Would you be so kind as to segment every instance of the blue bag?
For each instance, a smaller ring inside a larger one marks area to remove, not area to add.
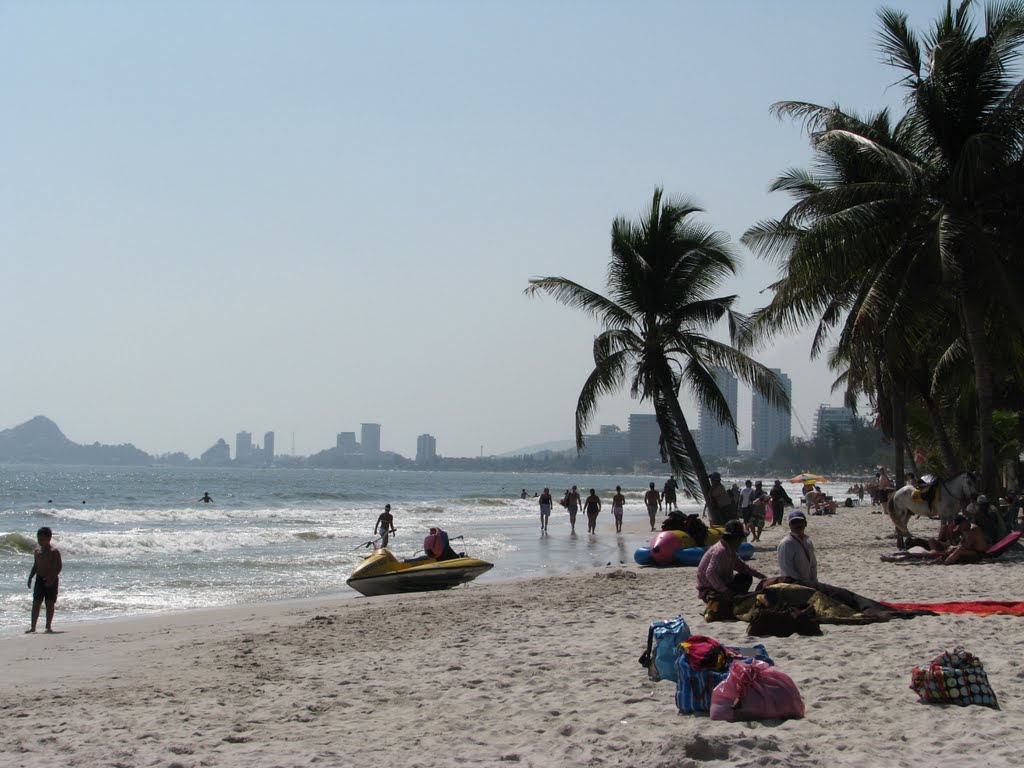
[[[649,676],[653,681],[666,680],[677,681],[676,658],[679,653],[679,644],[690,636],[690,630],[684,618],[680,616],[669,620],[656,620],[651,622],[648,637],[648,651],[641,659],[646,661]]]

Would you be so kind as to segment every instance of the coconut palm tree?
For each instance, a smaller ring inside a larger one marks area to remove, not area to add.
[[[1024,329],[1024,311],[1014,292],[1024,274],[1021,246],[1024,229],[1024,83],[1013,73],[1024,38],[1024,2],[990,3],[984,11],[985,34],[977,35],[971,16],[972,0],[963,0],[955,11],[950,2],[926,36],[910,31],[905,13],[881,10],[880,48],[888,63],[899,70],[906,93],[906,114],[890,129],[885,113],[865,121],[834,107],[795,102],[775,104],[776,113],[806,120],[815,152],[816,173],[790,171],[774,187],[794,193],[799,200],[781,220],[759,224],[747,232],[743,241],[763,254],[783,258],[787,278],[803,273],[773,300],[774,307],[759,316],[758,322],[777,328],[821,318],[815,345],[825,344],[825,331],[842,322],[870,322],[880,327],[911,321],[918,313],[938,311],[941,303],[925,309],[913,290],[926,274],[942,276],[942,292],[953,300],[945,324],[960,329],[959,338],[970,355],[977,401],[977,433],[983,488],[992,492],[997,485],[992,425],[993,397],[993,355],[989,332],[995,323],[1009,325],[1018,337]],[[822,296],[801,299],[799,293],[816,269],[819,284],[836,281]],[[906,330],[920,335],[921,325]]]
[[[606,296],[563,277],[531,278],[526,295],[547,294],[560,303],[583,311],[599,319],[603,329],[593,342],[594,368],[585,382],[578,399],[575,424],[577,450],[584,449],[584,433],[595,412],[600,397],[620,390],[628,384],[632,397],[652,402],[661,434],[661,453],[689,491],[707,497],[710,487],[707,472],[678,399],[684,383],[693,396],[736,434],[735,418],[716,382],[715,369],[724,368],[778,405],[788,407],[788,398],[777,377],[734,345],[748,334],[748,318],[732,309],[737,296],[714,297],[719,286],[737,274],[737,261],[727,236],[692,219],[701,211],[690,199],[664,200],[662,189],[657,188],[648,209],[634,222],[621,217],[613,221]],[[707,336],[721,319],[726,319],[732,346]]]

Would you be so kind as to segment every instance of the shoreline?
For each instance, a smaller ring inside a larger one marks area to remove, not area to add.
[[[582,512],[577,522],[577,533],[574,540],[568,532],[568,522],[564,512],[561,519],[552,514],[551,532],[545,538],[538,534],[539,521],[531,521],[528,525],[521,522],[508,534],[519,543],[520,549],[495,561],[495,568],[473,583],[498,584],[601,567],[611,562],[632,563],[632,554],[636,547],[648,545],[647,520],[641,521],[637,515],[624,521],[622,535],[603,528],[593,540],[585,533],[586,519]],[[180,608],[151,612],[129,613],[113,616],[63,615],[59,598],[55,623],[58,628],[86,626],[94,623],[148,619],[183,614],[230,610],[239,606],[207,606]],[[253,607],[326,599],[361,599],[363,595],[342,584],[339,590],[329,590],[319,594],[278,598],[242,604]],[[591,553],[589,563],[581,559],[562,565],[558,558],[569,546],[597,547],[606,554],[599,566]],[[0,641],[23,634],[28,625],[29,614],[26,608],[23,624],[0,625]],[[404,540],[393,550],[399,558],[414,555]],[[73,574],[62,585],[61,597],[65,599],[74,591]],[[524,560],[537,557],[533,573],[525,569]],[[610,525],[610,514],[602,512],[601,525]],[[537,547],[536,553],[520,554],[524,547]],[[511,572],[503,572],[500,567],[503,561],[511,566]],[[68,561],[69,571],[73,566],[73,561]]]
[[[972,753],[991,766],[1017,765],[1024,742],[1019,724],[1024,713],[1024,678],[1017,661],[1024,653],[1024,623],[1018,617],[942,615],[855,626],[824,625],[822,637],[761,638],[779,668],[796,681],[808,709],[805,720],[732,724],[677,713],[672,682],[652,683],[636,660],[645,645],[649,620],[683,614],[695,634],[707,634],[729,644],[749,644],[745,623],[704,623],[690,568],[657,569],[615,564],[567,573],[432,592],[351,600],[324,597],[79,624],[55,635],[15,636],[0,641],[8,682],[0,696],[8,727],[0,737],[0,754],[9,766],[91,765],[260,766],[350,765],[372,756],[382,766],[421,766],[673,766],[958,766]],[[880,564],[877,555],[893,547],[880,517],[864,508],[810,520],[809,531],[818,550],[822,579],[879,600],[1011,599],[1020,558],[955,568]],[[960,643],[982,660],[1003,709],[926,706],[909,689],[911,668]],[[773,574],[773,551],[782,531],[768,528],[752,564]]]

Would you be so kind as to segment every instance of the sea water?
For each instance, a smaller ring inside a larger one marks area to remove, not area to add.
[[[650,479],[662,483],[665,478],[543,474],[365,470],[57,467],[0,466],[0,634],[13,634],[27,627],[32,598],[26,584],[38,527],[50,526],[63,559],[57,622],[62,625],[88,620],[326,595],[358,597],[344,582],[367,551],[378,514],[391,503],[398,532],[389,546],[400,557],[416,554],[430,526],[441,526],[455,539],[453,548],[496,564],[478,583],[630,562],[635,548],[647,544],[647,536],[615,535],[609,503],[617,483],[627,495],[626,517],[647,520],[641,497]],[[586,535],[586,515],[579,513],[576,536],[570,537],[566,511],[555,505],[548,536],[540,536],[536,493],[548,486],[556,500],[574,483],[584,495],[593,486],[605,502],[597,536]],[[198,501],[206,491],[214,500],[207,505]]]

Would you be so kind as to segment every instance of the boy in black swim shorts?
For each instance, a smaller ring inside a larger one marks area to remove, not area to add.
[[[27,633],[35,633],[42,605],[46,604],[46,622],[45,629],[48,634],[52,632],[52,624],[59,587],[59,575],[62,569],[62,560],[59,551],[52,546],[52,530],[48,527],[41,527],[37,533],[37,541],[39,545],[34,552],[34,563],[28,578],[28,588],[33,588],[32,581],[34,576],[36,581],[33,593],[33,601],[30,627]]]

